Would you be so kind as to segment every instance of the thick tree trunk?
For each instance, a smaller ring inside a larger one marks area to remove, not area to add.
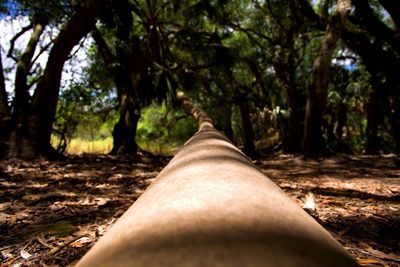
[[[141,114],[141,108],[139,96],[139,85],[142,78],[141,71],[147,70],[140,49],[132,32],[133,18],[130,5],[128,1],[121,1],[115,3],[120,22],[118,26],[117,33],[116,53],[115,60],[118,64],[114,70],[115,76],[115,82],[119,97],[120,107],[120,118],[114,128],[113,134],[114,142],[111,154],[115,154],[119,153],[126,154],[136,154],[138,147],[136,140],[137,125]]]
[[[351,8],[351,0],[338,0],[336,14],[333,15],[328,25],[318,54],[314,62],[313,71],[314,78],[312,87],[309,92],[306,107],[304,135],[303,147],[305,156],[310,157],[318,157],[326,150],[322,134],[323,116],[326,104],[327,91],[330,80],[330,70],[332,57],[336,47],[336,44],[339,38],[341,29],[343,27]]]
[[[298,153],[302,151],[302,143],[304,124],[304,109],[303,109],[305,101],[304,96],[296,81],[296,65],[294,56],[296,52],[294,48],[294,31],[289,31],[284,34],[283,42],[278,61],[274,63],[274,68],[276,72],[280,86],[285,93],[288,112],[287,123],[287,129],[282,133],[283,149],[285,153]]]
[[[304,111],[303,107],[304,103],[304,96],[298,88],[295,79],[295,75],[293,75],[294,69],[294,63],[291,59],[287,67],[278,63],[275,64],[275,70],[276,70],[280,85],[284,91],[286,95],[287,109],[288,107],[289,112],[287,120],[287,131],[282,132],[283,138],[283,149],[285,153],[298,153],[302,151],[302,146],[301,146],[303,135],[304,123],[303,125],[304,117]]]
[[[29,90],[27,82],[31,66],[31,62],[36,50],[37,45],[44,29],[44,23],[40,22],[35,22],[33,25],[33,31],[26,47],[17,64],[15,80],[15,98],[13,111],[11,115],[12,119],[12,128],[13,126],[8,149],[9,156],[18,156],[25,148],[26,143],[24,138],[19,138],[25,135],[26,129],[27,116],[29,115],[31,102],[31,97],[28,91]]]
[[[24,124],[24,129],[12,138],[18,147],[11,156],[16,156],[24,158],[33,158],[39,155],[51,156],[54,151],[50,144],[50,139],[52,131],[52,126],[55,116],[59,93],[61,76],[64,64],[73,48],[95,25],[95,17],[99,8],[101,7],[104,1],[98,1],[88,0],[81,5],[63,27],[58,35],[50,52],[44,74],[35,91],[29,113]]]
[[[251,163],[249,159],[230,143],[226,137],[213,128],[212,120],[201,110],[192,106],[190,102],[184,95],[180,96],[186,111],[191,113],[197,120],[200,129],[163,170],[148,189],[78,263],[76,267],[97,266],[208,266],[319,267],[354,267],[359,266],[332,237],[324,229]]]
[[[10,113],[8,102],[8,98],[6,90],[4,74],[4,71],[2,61],[1,51],[2,49],[0,44],[0,114],[1,118],[9,117]]]
[[[135,60],[132,55],[131,48],[127,47],[130,43],[129,38],[129,31],[125,32],[121,37],[125,37],[126,40],[119,40],[125,43],[119,48],[118,57],[113,54],[98,30],[94,28],[93,33],[93,37],[96,43],[101,56],[103,60],[112,74],[117,89],[120,109],[120,116],[118,122],[115,124],[113,132],[113,147],[110,154],[114,155],[119,154],[136,154],[138,147],[135,139],[136,137],[137,125],[140,118],[141,109],[136,92],[135,84],[131,77],[136,75],[132,72],[139,71],[131,67],[133,61]],[[120,64],[116,64],[119,58]]]
[[[125,51],[127,55],[123,61],[118,61],[123,64],[116,71],[116,78],[115,82],[118,91],[120,107],[120,119],[114,127],[113,135],[114,141],[111,154],[136,154],[138,147],[136,140],[137,125],[141,115],[141,107],[137,93],[139,89],[138,86],[138,81],[133,80],[137,73],[136,70],[131,67],[132,62],[129,62],[136,59],[132,57],[130,49],[127,49],[130,51]]]
[[[138,120],[139,122],[141,112],[140,111],[140,105],[138,105],[137,100],[125,94],[122,98],[120,105],[120,116],[119,120],[114,127],[113,134],[113,147],[110,153],[111,155],[120,154],[137,154],[138,146],[135,139],[136,135]]]
[[[284,151],[286,153],[297,153],[301,152],[302,146],[301,147],[303,135],[304,121],[304,112],[301,103],[304,97],[297,89],[294,84],[294,87],[290,86],[285,86],[285,90],[287,99],[287,103],[289,111],[288,124],[288,133],[285,134]]]
[[[9,136],[11,129],[11,118],[10,111],[8,103],[8,98],[5,85],[4,72],[2,62],[1,49],[2,49],[0,45],[0,47],[0,159],[5,156],[8,149],[8,142]]]

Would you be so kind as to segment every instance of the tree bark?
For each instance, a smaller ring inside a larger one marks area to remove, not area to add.
[[[58,35],[50,52],[43,77],[39,83],[35,91],[27,118],[23,125],[24,129],[19,133],[12,137],[14,143],[18,145],[14,150],[10,156],[15,156],[23,158],[33,158],[39,155],[51,156],[54,152],[50,144],[50,139],[52,131],[52,126],[55,116],[59,93],[61,76],[64,64],[73,48],[95,25],[95,18],[100,7],[103,5],[104,1],[99,1],[89,0],[83,2],[69,20],[65,24]]]
[[[286,97],[288,112],[289,112],[287,120],[287,131],[282,133],[283,137],[283,148],[285,153],[298,153],[302,151],[302,143],[304,123],[304,113],[303,106],[304,96],[297,87],[293,73],[288,69],[295,70],[290,68],[290,63],[286,70],[284,66],[276,66],[280,63],[276,63],[275,67],[280,84],[285,93]]]
[[[11,116],[13,129],[10,137],[9,148],[9,154],[12,156],[18,156],[20,152],[26,149],[22,146],[26,145],[26,142],[21,142],[25,138],[18,138],[24,135],[26,128],[27,117],[30,111],[31,97],[28,90],[29,90],[27,82],[31,65],[32,59],[35,53],[37,45],[45,27],[45,23],[36,20],[33,24],[33,31],[26,47],[18,61],[17,66],[15,80],[15,93],[14,108]]]
[[[107,67],[113,76],[114,82],[117,89],[120,109],[120,116],[118,121],[115,125],[113,131],[113,147],[110,154],[114,155],[119,154],[136,154],[138,147],[135,139],[136,135],[138,121],[139,121],[141,112],[140,105],[138,98],[135,93],[138,89],[135,86],[131,79],[133,68],[131,67],[133,58],[132,58],[129,46],[129,37],[125,41],[125,45],[120,46],[119,59],[123,62],[118,63],[117,56],[113,54],[98,30],[94,28],[93,32],[93,36],[101,56]],[[124,55],[120,54],[124,51]],[[130,60],[126,58],[127,56]]]
[[[155,181],[85,256],[78,262],[77,267],[98,266],[216,266],[313,267],[354,267],[359,266],[332,237],[314,220],[259,170],[252,163],[248,158],[229,142],[227,138],[213,128],[212,120],[201,109],[193,107],[188,98],[181,94],[178,98],[182,100],[185,110],[195,117],[200,129],[185,145],[157,177]]]
[[[113,134],[113,147],[110,154],[114,155],[119,154],[137,154],[138,146],[135,139],[136,135],[138,121],[139,121],[141,113],[140,106],[137,102],[137,99],[133,99],[130,94],[123,94],[121,98],[120,105],[120,116],[119,120],[114,127]]]
[[[8,142],[9,136],[11,129],[11,124],[10,126],[11,118],[10,111],[8,103],[8,98],[5,85],[4,72],[2,61],[1,51],[2,49],[0,44],[0,159],[6,155],[8,148]]]
[[[232,105],[228,100],[228,103],[223,104],[221,109],[220,110],[222,114],[221,115],[221,124],[220,122],[222,132],[227,136],[229,140],[233,140],[233,132],[231,120],[232,112]]]
[[[138,147],[136,140],[137,125],[141,114],[141,105],[139,96],[140,84],[142,77],[142,71],[147,71],[138,41],[132,32],[133,20],[132,11],[128,1],[115,2],[115,6],[120,22],[118,25],[117,32],[116,53],[115,58],[116,66],[114,70],[115,76],[115,82],[118,93],[120,108],[120,119],[114,127],[113,135],[114,141],[112,150],[109,154],[115,154],[119,153],[126,154],[136,154]]]
[[[365,146],[365,154],[374,155],[378,154],[381,147],[378,135],[378,131],[380,122],[380,116],[379,115],[381,111],[379,103],[379,98],[375,90],[369,94],[367,106],[367,138]]]
[[[351,153],[350,147],[348,145],[343,139],[343,128],[347,127],[347,108],[346,104],[342,103],[339,105],[339,109],[337,113],[337,126],[335,131],[335,135],[338,143],[337,146],[338,151],[344,153]],[[348,132],[347,135],[349,134]]]
[[[15,98],[13,115],[13,119],[20,122],[14,122],[17,124],[23,123],[24,119],[22,119],[26,116],[29,109],[30,101],[30,96],[28,90],[28,86],[27,81],[29,74],[32,59],[36,50],[36,47],[43,32],[46,23],[38,22],[34,22],[33,27],[33,31],[31,35],[30,39],[22,55],[18,61],[17,66],[15,80]]]
[[[8,102],[8,96],[6,90],[4,74],[4,71],[2,61],[1,51],[2,49],[0,44],[0,114],[1,118],[9,117],[10,116],[10,112]]]
[[[244,136],[244,145],[243,152],[247,155],[251,156],[255,156],[257,154],[256,151],[254,143],[254,133],[250,117],[250,109],[247,100],[243,99],[241,100],[240,100],[238,104],[240,112]]]
[[[337,9],[327,26],[324,38],[323,38],[319,52],[314,62],[313,69],[313,84],[309,91],[307,99],[305,119],[304,137],[303,146],[305,157],[318,157],[323,153],[326,148],[324,142],[322,134],[323,116],[326,104],[327,91],[330,81],[330,70],[332,57],[336,47],[336,44],[340,36],[340,32],[346,21],[351,9],[351,0],[339,0],[337,4]]]

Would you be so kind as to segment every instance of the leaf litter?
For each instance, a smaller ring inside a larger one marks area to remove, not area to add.
[[[152,183],[159,172],[171,158],[142,154],[132,157],[120,157],[101,155],[87,155],[70,157],[62,161],[51,162],[43,160],[30,161],[10,160],[0,162],[0,266],[73,266],[146,189]],[[299,206],[303,208],[337,239],[350,254],[354,256],[362,266],[400,266],[400,170],[398,157],[338,156],[318,161],[304,160],[300,157],[284,155],[273,158],[258,159],[253,162],[270,178],[284,190]]]

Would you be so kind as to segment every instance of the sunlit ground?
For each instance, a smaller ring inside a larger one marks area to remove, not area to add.
[[[95,154],[107,154],[111,151],[113,144],[113,140],[111,136],[107,138],[98,140],[86,140],[78,138],[72,139],[69,143],[66,149],[65,153],[69,155]],[[178,148],[167,144],[161,144],[157,142],[140,142],[138,144],[140,148],[151,153],[158,155],[173,155],[177,152]],[[59,141],[56,137],[52,136],[52,145],[56,148]]]

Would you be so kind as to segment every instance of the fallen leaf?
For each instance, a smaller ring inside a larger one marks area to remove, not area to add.
[[[0,211],[3,211],[7,209],[11,206],[12,203],[10,202],[2,202],[4,203],[0,203]]]
[[[70,246],[73,247],[79,248],[84,246],[84,244],[92,242],[91,241],[89,237],[83,237],[71,243]]]
[[[371,267],[376,266],[384,266],[386,265],[382,263],[376,260],[376,259],[369,258],[367,259],[359,259],[358,262],[360,265],[365,266]]]
[[[106,203],[111,199],[107,198],[97,197],[99,198],[95,198],[95,200],[97,203],[97,205],[101,206],[106,204]]]
[[[25,259],[28,259],[33,256],[28,252],[24,250],[21,250],[20,253],[21,257]]]
[[[316,207],[315,200],[314,201],[314,196],[310,191],[306,196],[305,202],[303,206],[304,209],[306,209],[310,210],[315,211]]]

